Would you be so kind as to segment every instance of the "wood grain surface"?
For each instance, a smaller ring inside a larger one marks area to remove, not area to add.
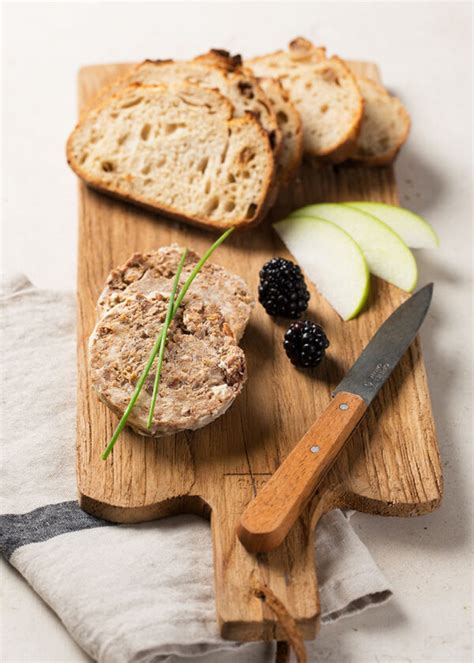
[[[313,531],[322,514],[338,505],[381,515],[408,516],[429,512],[441,502],[442,478],[420,341],[415,341],[373,404],[283,544],[272,553],[253,555],[246,551],[235,535],[235,526],[244,508],[329,403],[330,393],[382,322],[407,296],[399,290],[373,277],[370,299],[363,313],[357,319],[344,323],[312,286],[309,317],[323,325],[331,343],[326,360],[314,371],[298,371],[289,364],[281,344],[286,324],[272,319],[257,305],[242,343],[247,357],[249,378],[244,392],[225,415],[202,430],[153,440],[125,431],[106,463],[99,458],[118,420],[96,397],[91,389],[87,360],[87,341],[95,322],[95,302],[109,271],[126,260],[134,251],[146,251],[175,241],[202,253],[213,237],[204,231],[171,221],[97,193],[79,183],[77,476],[80,504],[88,512],[115,522],[140,522],[187,511],[210,517],[214,548],[216,608],[223,637],[237,640],[278,639],[283,635],[272,613],[254,590],[255,583],[266,583],[294,616],[306,639],[315,637],[319,615]],[[392,168],[368,169],[350,164],[324,168],[307,163],[278,201],[268,218],[256,230],[234,235],[215,254],[214,261],[244,276],[256,296],[259,267],[272,256],[289,256],[269,224],[294,208],[313,202],[363,199],[398,204],[396,185]],[[101,65],[83,68],[79,75],[79,105],[85,104],[103,86],[125,71],[128,65]],[[353,64],[358,72],[377,78],[377,69],[373,64]]]

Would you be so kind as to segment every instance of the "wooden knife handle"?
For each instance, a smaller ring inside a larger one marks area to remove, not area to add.
[[[255,498],[247,506],[237,527],[237,534],[244,547],[250,552],[268,552],[280,545],[299,516],[317,486],[334,462],[338,454],[367,409],[367,405],[361,397],[347,392],[338,392],[327,408],[282,463]]]

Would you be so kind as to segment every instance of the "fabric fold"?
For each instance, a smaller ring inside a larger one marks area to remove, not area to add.
[[[3,406],[0,538],[3,554],[58,615],[74,639],[94,659],[104,663],[155,663],[173,656],[185,658],[235,650],[264,658],[272,652],[272,646],[259,643],[235,643],[221,640],[215,618],[212,549],[209,523],[195,516],[178,516],[155,522],[136,525],[114,525],[85,514],[77,506],[75,480],[75,418],[76,414],[75,299],[71,293],[38,290],[21,274],[3,285],[0,303],[2,314],[1,328],[4,363],[2,374]],[[382,603],[392,595],[388,583],[342,512],[334,510],[321,519],[316,532],[316,555],[323,624]]]

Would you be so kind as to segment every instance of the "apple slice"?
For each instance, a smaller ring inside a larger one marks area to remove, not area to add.
[[[297,218],[288,218],[274,224],[275,229],[293,255],[303,268],[308,276],[317,286],[321,293],[337,311],[344,320],[348,320],[356,316],[364,306],[369,292],[370,274],[364,257],[358,245],[348,234],[336,225],[324,220],[301,216]]]
[[[365,256],[370,272],[406,291],[410,292],[415,288],[417,280],[417,268],[415,259],[410,250],[402,240],[392,229],[372,215],[357,209],[342,204],[330,203],[325,203],[306,206],[292,213],[289,218],[296,218],[300,216],[313,216],[334,223],[349,234],[357,243]]]
[[[417,214],[407,209],[378,202],[364,201],[344,203],[349,206],[371,214],[390,227],[396,232],[409,247],[414,248],[437,248],[439,245],[439,239],[436,233],[426,220]]]

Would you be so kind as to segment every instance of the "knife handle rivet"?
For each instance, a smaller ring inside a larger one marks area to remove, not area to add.
[[[318,453],[320,451],[320,447],[316,445],[310,448],[310,451],[313,453]]]
[[[339,409],[345,411],[349,409],[349,405],[346,403],[342,403],[339,405]]]

